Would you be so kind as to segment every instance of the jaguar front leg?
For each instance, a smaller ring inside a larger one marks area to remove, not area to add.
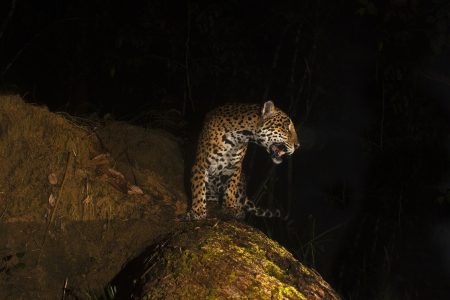
[[[192,169],[191,185],[192,197],[192,206],[186,217],[187,220],[198,220],[205,219],[207,214],[206,207],[206,184],[208,180],[207,173],[205,169],[198,166],[199,165],[194,165]]]

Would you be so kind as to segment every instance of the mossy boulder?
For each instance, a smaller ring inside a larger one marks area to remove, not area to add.
[[[209,221],[187,224],[182,228],[161,239],[128,264],[117,276],[107,288],[111,295],[119,299],[133,297],[140,299],[339,299],[339,297],[318,273],[297,261],[291,253],[259,231],[239,222],[231,221]]]

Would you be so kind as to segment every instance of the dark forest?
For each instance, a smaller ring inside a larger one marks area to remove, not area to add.
[[[261,206],[281,209],[289,214],[289,221],[248,216],[245,221],[285,247],[302,263],[317,270],[344,299],[450,299],[450,3],[444,0],[258,1],[159,1],[54,1],[8,0],[0,3],[0,88],[2,92],[18,94],[27,102],[47,106],[51,112],[63,112],[82,119],[100,121],[117,120],[145,128],[158,128],[169,132],[180,142],[187,170],[194,159],[195,146],[205,113],[227,102],[260,103],[270,99],[291,117],[296,126],[301,146],[291,158],[275,167],[264,151],[255,146],[249,148],[245,161],[249,196]]]

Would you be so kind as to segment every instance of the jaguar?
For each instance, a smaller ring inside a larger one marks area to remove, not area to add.
[[[220,201],[233,216],[240,219],[244,217],[246,212],[252,213],[257,216],[270,217],[280,216],[279,209],[275,212],[257,207],[246,195],[245,177],[242,171],[242,165],[249,143],[254,143],[265,148],[275,164],[280,164],[284,158],[293,154],[300,144],[294,124],[287,114],[277,107],[269,100],[262,104],[227,104],[217,108],[207,114],[201,131],[197,148],[195,163],[192,168],[191,182],[192,200],[192,205],[186,216],[186,220],[201,220],[207,217],[206,201]]]

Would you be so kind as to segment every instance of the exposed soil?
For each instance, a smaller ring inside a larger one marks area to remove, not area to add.
[[[18,96],[0,96],[0,218],[0,299],[60,299],[65,282],[69,288],[76,288],[79,293],[89,293],[103,288],[120,270],[127,259],[136,255],[155,238],[174,229],[177,216],[185,211],[186,205],[183,183],[183,162],[178,144],[175,138],[168,133],[156,130],[147,130],[116,122],[97,124],[50,112],[44,107],[39,107],[24,103]]]

